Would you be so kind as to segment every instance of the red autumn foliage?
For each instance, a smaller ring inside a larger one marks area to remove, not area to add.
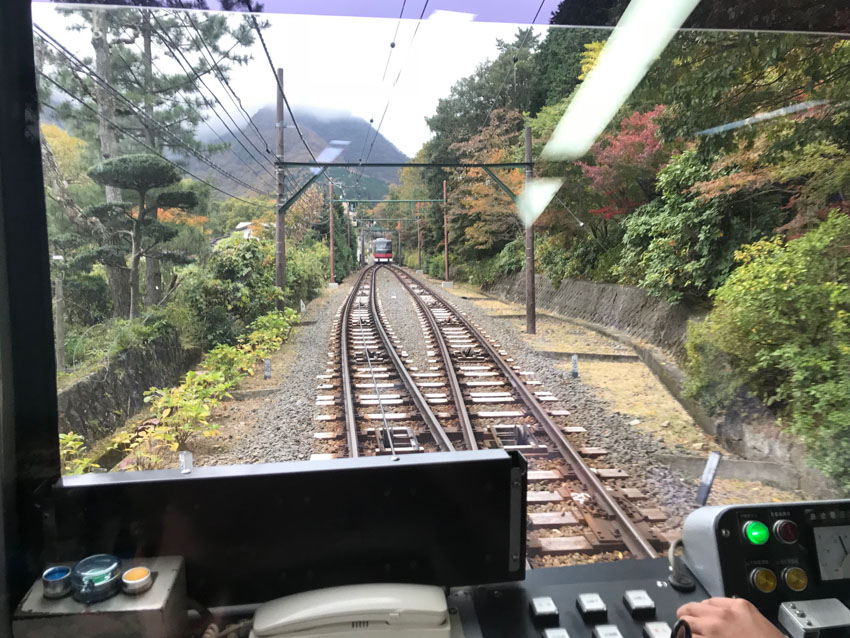
[[[592,146],[590,152],[595,160],[594,164],[578,162],[585,176],[590,179],[594,188],[608,201],[604,206],[590,211],[603,216],[607,219],[630,212],[653,197],[655,176],[658,170],[669,158],[669,153],[665,148],[659,135],[657,119],[664,111],[664,105],[659,105],[645,113],[635,112],[622,120],[619,131],[604,136]]]

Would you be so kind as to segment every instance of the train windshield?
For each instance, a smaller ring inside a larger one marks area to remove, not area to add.
[[[659,542],[693,506],[699,472],[712,451],[729,453],[746,409],[804,446],[808,465],[836,484],[850,486],[850,256],[850,40],[850,13],[791,1],[786,12],[730,18],[722,2],[686,1],[663,13],[638,0],[585,9],[570,0],[442,8],[426,1],[378,3],[365,15],[325,15],[314,6],[243,3],[155,2],[122,5],[33,2],[32,8],[52,300],[60,464],[67,481],[119,480],[138,472],[492,448],[520,451],[533,465],[528,497],[538,566],[560,564],[587,549],[577,528],[594,499],[586,481],[605,481],[616,501],[638,511]],[[680,372],[684,382],[656,378],[644,362],[646,342]],[[563,436],[588,466],[578,483],[560,453]],[[526,281],[538,285],[538,328],[526,322]],[[635,551],[614,543],[609,560]],[[443,349],[434,333],[446,323]]]

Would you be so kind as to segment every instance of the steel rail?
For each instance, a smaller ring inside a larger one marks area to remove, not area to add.
[[[414,291],[406,279],[407,274],[394,266],[387,266],[405,288],[423,312],[429,324],[442,356],[447,377],[452,394],[463,436],[469,450],[475,450],[479,449],[468,411],[462,393],[457,375],[453,365],[449,350],[444,337],[439,328],[436,320],[431,309]]]
[[[572,467],[577,477],[593,495],[603,510],[614,519],[626,546],[636,558],[655,558],[657,553],[650,542],[609,493],[602,482],[584,462],[577,450],[571,444],[534,395],[525,385],[519,376],[474,326],[458,311],[451,310],[459,322],[467,328],[496,364],[526,405],[534,418],[540,423],[550,438],[554,441],[563,457]],[[425,285],[420,282],[421,287],[435,298],[440,299]]]
[[[370,269],[365,269],[359,276],[343,306],[341,319],[340,338],[339,342],[340,352],[341,377],[346,433],[350,457],[355,458],[359,456],[358,434],[356,420],[356,414],[354,406],[354,395],[349,364],[348,343],[348,327],[351,310],[358,295],[359,290]]]
[[[456,451],[436,416],[431,409],[391,342],[380,320],[377,305],[377,287],[376,274],[383,265],[378,265],[371,271],[370,306],[374,326],[385,346],[387,353],[397,370],[398,374],[414,402],[416,408],[428,427],[435,441],[443,451]]]

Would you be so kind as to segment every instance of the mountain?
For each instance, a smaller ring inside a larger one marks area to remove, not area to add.
[[[368,132],[368,143],[363,155],[367,154],[376,130],[366,121],[341,112],[322,114],[296,109],[295,115],[304,138],[316,157],[333,141],[349,141],[342,153],[334,161],[358,162]],[[210,160],[238,178],[264,191],[271,191],[275,181],[259,167],[251,155],[260,156],[259,152],[238,132],[238,138],[222,127],[218,133],[229,148],[210,155]],[[240,129],[266,157],[273,160],[275,147],[275,109],[269,106],[261,109],[251,116],[262,137],[247,123]],[[386,195],[389,184],[398,182],[398,168],[376,168],[365,171],[358,185],[364,199],[379,199]],[[191,158],[186,167],[205,179],[212,179],[226,190],[240,196],[256,194],[244,187],[234,183],[197,159]],[[375,140],[369,162],[405,163],[410,159],[383,136],[379,134]],[[291,161],[312,161],[296,130],[288,124],[284,136],[284,159]],[[354,195],[360,169],[333,169],[328,172],[349,196]],[[289,183],[301,184],[310,176],[307,168],[288,172]],[[221,140],[207,130],[207,136],[201,135],[201,140],[209,144],[221,144]],[[236,127],[228,121],[231,130],[236,131]],[[251,151],[250,156],[240,142]],[[237,123],[245,121],[235,116]],[[270,162],[266,167],[273,172]]]

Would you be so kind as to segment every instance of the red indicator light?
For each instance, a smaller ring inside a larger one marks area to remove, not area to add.
[[[782,542],[788,544],[792,544],[797,542],[799,538],[799,530],[797,524],[791,520],[784,519],[774,522],[774,535]]]

